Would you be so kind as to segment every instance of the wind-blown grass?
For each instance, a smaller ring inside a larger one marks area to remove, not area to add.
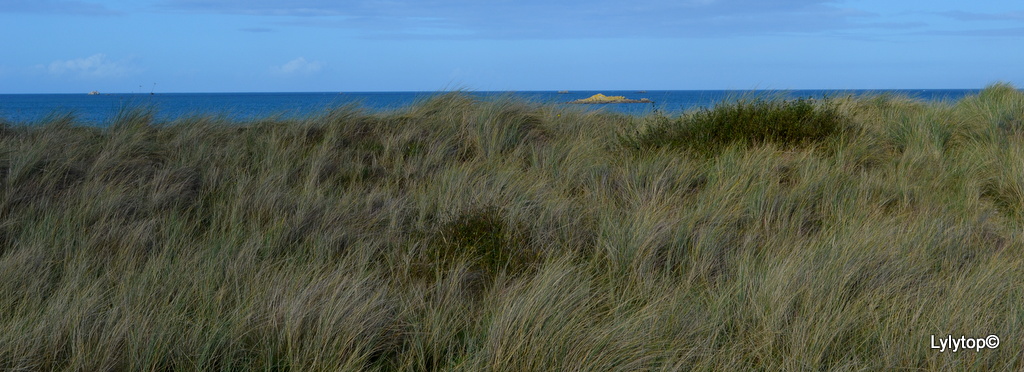
[[[83,125],[72,115],[54,115],[35,126],[1,123],[0,137],[0,370],[749,370],[1019,369],[1024,323],[1024,94],[1009,85],[997,84],[956,102],[928,103],[897,96],[835,97],[825,101],[752,99],[673,116],[636,117],[504,99],[480,101],[461,93],[444,94],[402,110],[373,113],[348,105],[297,119],[270,118],[242,123],[211,115],[162,122],[145,109],[126,110],[105,128]],[[997,350],[942,352],[930,348],[931,338],[992,335],[1002,338]]]

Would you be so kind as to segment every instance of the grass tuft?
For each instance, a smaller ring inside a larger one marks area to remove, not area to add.
[[[526,227],[522,224],[516,224],[501,213],[494,205],[467,211],[444,223],[431,233],[428,243],[426,258],[429,265],[442,270],[454,268],[460,264],[468,264],[472,275],[478,276],[482,283],[489,283],[500,273],[517,276],[533,271],[541,262],[539,253],[535,251]]]

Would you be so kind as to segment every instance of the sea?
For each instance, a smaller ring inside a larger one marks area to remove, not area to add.
[[[285,93],[149,93],[77,94],[0,94],[0,122],[16,125],[33,125],[46,122],[50,116],[72,113],[81,124],[105,126],[113,122],[119,112],[127,109],[144,108],[153,110],[156,120],[170,122],[179,118],[202,115],[212,115],[240,121],[270,117],[295,118],[309,117],[338,106],[355,105],[370,111],[386,111],[401,110],[443,92],[314,92],[302,93],[289,92]],[[646,91],[625,90],[586,91],[563,91],[463,92],[482,100],[497,99],[510,96],[538,103],[569,106],[587,110],[604,110],[632,115],[644,115],[656,111],[670,115],[734,100],[761,97],[781,97],[786,99],[876,95],[897,95],[925,101],[952,101],[978,93],[978,89],[930,89],[920,90],[903,89],[899,90],[657,90]],[[635,99],[648,98],[652,103],[574,105],[567,102],[588,97],[598,93]]]

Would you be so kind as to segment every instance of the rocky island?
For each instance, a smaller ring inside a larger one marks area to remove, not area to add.
[[[568,103],[583,104],[596,104],[619,103],[652,103],[652,101],[646,98],[642,98],[638,100],[628,99],[623,96],[608,96],[598,93],[588,98],[571,101]]]

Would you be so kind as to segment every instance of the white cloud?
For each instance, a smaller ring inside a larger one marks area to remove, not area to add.
[[[46,66],[42,66],[50,75],[59,76],[72,75],[81,78],[101,78],[124,77],[137,73],[139,69],[127,61],[115,61],[109,60],[105,54],[100,53],[87,57],[69,60],[55,61]]]
[[[275,68],[276,71],[282,74],[288,75],[307,74],[312,74],[321,71],[325,64],[319,61],[308,61],[303,57],[299,57]]]

